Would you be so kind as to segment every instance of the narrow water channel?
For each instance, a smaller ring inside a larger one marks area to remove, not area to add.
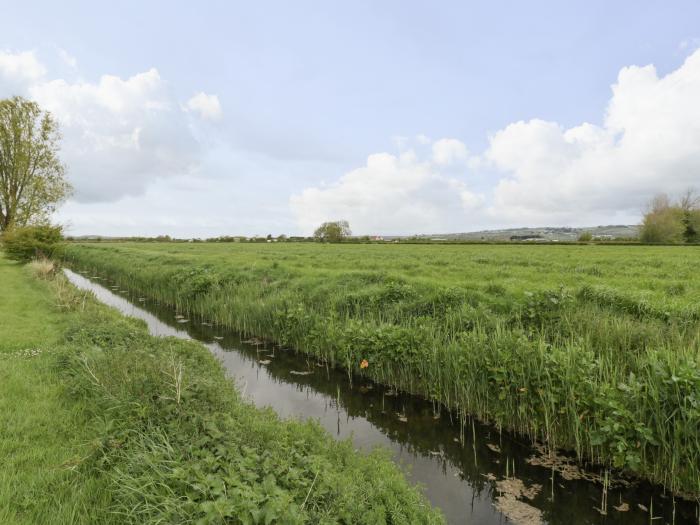
[[[407,471],[410,480],[421,485],[432,504],[442,509],[450,524],[525,524],[544,523],[560,525],[606,524],[700,524],[697,504],[672,497],[644,483],[625,483],[608,490],[604,514],[600,512],[603,489],[601,484],[581,479],[572,479],[571,469],[537,465],[537,452],[526,442],[492,427],[468,420],[463,430],[453,414],[419,397],[400,394],[388,388],[356,378],[351,381],[346,372],[326,368],[300,354],[252,339],[247,341],[237,333],[196,320],[182,318],[172,309],[132,295],[105,278],[83,276],[66,268],[65,275],[77,288],[92,291],[100,301],[128,315],[145,321],[151,334],[199,340],[219,358],[246,398],[258,406],[271,407],[282,417],[314,418],[337,439],[350,438],[357,448],[365,450],[380,446],[390,450],[395,461]]]

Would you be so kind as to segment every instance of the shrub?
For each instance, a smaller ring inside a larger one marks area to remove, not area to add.
[[[42,225],[40,226],[32,226],[13,228],[4,232],[1,237],[3,249],[9,258],[23,262],[28,262],[33,259],[50,258],[57,255],[62,246],[63,237],[61,226]]]

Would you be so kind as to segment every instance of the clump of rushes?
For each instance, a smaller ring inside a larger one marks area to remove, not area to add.
[[[55,351],[58,370],[64,380],[67,394],[86,407],[85,417],[94,423],[97,435],[87,456],[80,459],[75,467],[93,475],[98,472],[107,479],[109,507],[100,522],[147,524],[165,523],[232,524],[380,523],[437,524],[445,523],[439,512],[432,509],[419,491],[409,487],[400,470],[381,450],[365,456],[356,452],[349,441],[335,442],[316,422],[282,421],[270,410],[261,410],[242,400],[220,365],[204,346],[194,342],[149,336],[143,323],[123,317],[89,299],[67,330],[65,344]]]
[[[40,279],[49,280],[55,275],[56,267],[55,263],[52,260],[44,258],[33,259],[29,264],[29,266],[33,274]]]
[[[622,469],[687,494],[700,496],[700,284],[696,269],[696,248],[588,246],[484,246],[346,245],[165,244],[112,243],[69,245],[66,254],[69,264],[118,279],[119,284],[188,313],[251,335],[268,338],[347,369],[357,371],[376,380],[431,399],[555,447],[574,450],[580,458]],[[669,280],[683,283],[683,294],[668,294]]]

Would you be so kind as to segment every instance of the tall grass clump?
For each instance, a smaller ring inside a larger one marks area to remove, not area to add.
[[[48,280],[52,279],[55,274],[56,270],[56,266],[55,262],[49,259],[43,258],[35,259],[30,262],[29,265],[31,272],[37,277],[41,279]]]
[[[192,245],[117,243],[107,245],[73,244],[67,249],[67,263],[116,279],[119,284],[194,316],[294,348],[327,363],[428,398],[554,447],[573,450],[583,460],[606,464],[689,494],[700,495],[700,315],[700,282],[695,271],[698,252],[695,248],[576,246],[458,246]],[[683,282],[682,293],[669,293],[669,283]]]

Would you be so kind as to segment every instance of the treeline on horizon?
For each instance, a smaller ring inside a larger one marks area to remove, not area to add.
[[[174,238],[168,235],[159,235],[154,237],[136,236],[114,237],[88,236],[65,238],[70,241],[189,242],[223,243],[228,242],[291,242],[360,243],[457,244],[600,244],[612,244],[695,245],[700,244],[700,198],[693,189],[687,189],[676,201],[672,201],[666,194],[658,194],[649,203],[640,226],[639,235],[635,237],[625,236],[610,237],[595,235],[590,231],[583,230],[577,240],[563,240],[544,237],[538,233],[510,235],[508,238],[486,237],[477,238],[439,237],[423,235],[403,236],[353,236],[347,220],[324,222],[311,236],[288,236],[283,234],[275,237],[270,234],[264,237],[256,236],[222,236],[206,238]]]
[[[546,244],[573,245],[590,244],[613,245],[638,245],[643,244],[666,245],[675,245],[680,243],[674,242],[645,242],[636,237],[616,237],[608,239],[554,240],[543,238],[513,239],[435,239],[418,236],[402,237],[375,238],[368,236],[351,236],[335,242],[350,244],[482,244],[522,244],[531,245]],[[223,236],[207,238],[179,238],[166,235],[160,235],[155,237],[139,236],[109,237],[93,236],[66,236],[65,240],[71,242],[161,242],[184,243],[232,243],[236,242],[245,243],[286,242],[307,243],[331,243],[311,236],[291,236],[281,235],[277,237],[270,235],[265,237]],[[698,241],[683,244],[700,244]]]

